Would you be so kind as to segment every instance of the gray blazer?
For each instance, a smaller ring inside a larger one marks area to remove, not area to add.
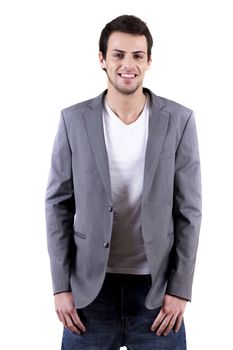
[[[103,99],[106,91],[98,97],[75,105],[63,110],[53,149],[50,174],[46,194],[46,211],[47,237],[54,293],[72,291],[76,308],[84,307],[93,301],[101,289],[106,272],[110,248],[114,209],[112,202],[108,160],[104,137],[102,117]],[[199,152],[194,116],[192,111],[172,101],[157,96],[147,89],[143,89],[150,95],[150,106],[149,131],[145,162],[141,217],[141,229],[152,278],[152,286],[145,300],[146,308],[151,309],[161,306],[165,292],[191,301],[191,292],[201,219],[201,186]]]

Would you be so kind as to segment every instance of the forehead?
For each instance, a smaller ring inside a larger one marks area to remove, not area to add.
[[[147,52],[147,40],[145,36],[143,35],[135,35],[126,33],[118,32],[114,32],[109,36],[108,43],[108,50],[111,51],[116,49],[125,51],[126,52],[138,51],[141,50]]]

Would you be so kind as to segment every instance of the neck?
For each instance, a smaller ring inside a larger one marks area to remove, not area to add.
[[[138,118],[142,111],[145,105],[146,100],[146,96],[147,95],[143,94],[143,89],[139,88],[136,92],[130,95],[125,95],[116,90],[108,89],[108,91],[106,95],[106,101],[108,105],[119,118],[126,124],[130,124],[132,123]]]

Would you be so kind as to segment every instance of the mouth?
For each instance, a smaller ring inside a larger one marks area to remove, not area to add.
[[[138,76],[136,75],[138,74],[131,73],[117,73],[121,78],[132,79]]]

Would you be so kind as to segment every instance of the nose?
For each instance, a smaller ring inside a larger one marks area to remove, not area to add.
[[[129,55],[126,55],[124,58],[124,59],[122,63],[124,68],[130,70],[128,69],[132,69],[134,66],[135,65],[133,57]]]

